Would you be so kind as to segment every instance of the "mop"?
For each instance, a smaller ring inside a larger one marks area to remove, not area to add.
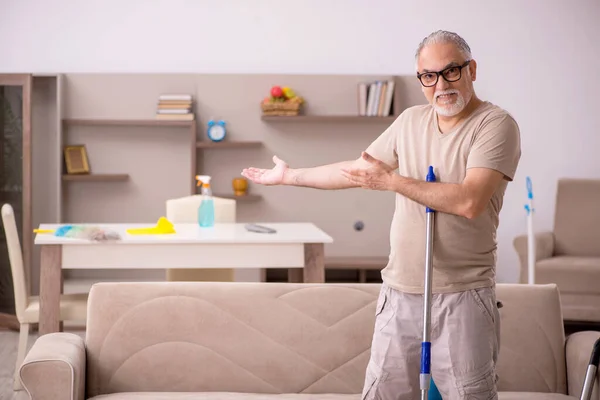
[[[525,209],[527,213],[527,232],[528,238],[527,242],[528,248],[527,252],[528,258],[528,284],[535,284],[535,261],[536,257],[535,250],[535,240],[533,228],[533,215],[534,211],[533,204],[533,193],[531,180],[530,176],[526,178],[526,183],[528,199],[528,204],[525,205]]]
[[[592,352],[586,373],[580,398],[580,400],[590,400],[592,395],[592,391],[593,391],[599,364],[600,360],[600,339],[597,339],[593,347]]]
[[[430,367],[431,361],[431,347],[430,336],[431,314],[432,282],[433,266],[432,262],[433,250],[434,212],[431,208],[426,207],[426,246],[425,269],[423,320],[423,338],[421,350],[421,365],[420,378],[421,400],[430,400],[428,396],[430,387],[431,375]],[[426,179],[427,182],[435,182],[436,178],[432,166],[429,166],[429,170]],[[433,391],[437,392],[437,388]]]

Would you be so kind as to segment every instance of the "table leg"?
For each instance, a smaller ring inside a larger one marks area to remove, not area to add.
[[[288,271],[288,282],[291,283],[299,283],[303,282],[303,268],[289,268]]]
[[[324,243],[304,243],[305,265],[303,273],[304,277],[303,281],[306,283],[325,283],[324,252]]]
[[[40,274],[40,309],[39,332],[39,336],[49,333],[62,331],[62,322],[60,319],[60,296],[62,292],[62,245],[45,245],[41,247]]]

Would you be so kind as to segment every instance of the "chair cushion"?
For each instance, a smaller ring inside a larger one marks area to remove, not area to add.
[[[60,296],[60,316],[61,320],[72,320],[85,321],[87,313],[87,303],[88,293],[76,293],[74,294],[64,294]],[[24,312],[24,318],[23,323],[34,323],[39,321],[39,306],[40,308],[39,296],[29,296],[29,303]]]
[[[600,248],[597,243],[600,236],[600,213],[596,212],[600,197],[600,179],[582,179],[566,178],[559,180],[557,190],[554,231],[555,243],[555,254],[588,257],[600,257]]]
[[[600,257],[588,257],[558,256],[538,261],[536,265],[536,283],[556,283],[560,291],[566,293],[600,293],[600,288],[597,283],[600,281]]]
[[[165,392],[157,393],[141,393],[132,392],[128,393],[119,393],[106,395],[102,395],[91,398],[88,400],[360,400],[360,394],[259,394],[237,393],[222,392],[200,393],[169,393]],[[510,392],[499,392],[499,400],[576,400],[577,398],[560,394],[538,393]]]

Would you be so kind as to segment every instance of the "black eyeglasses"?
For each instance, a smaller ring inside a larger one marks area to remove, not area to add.
[[[427,87],[431,87],[436,85],[438,81],[440,75],[448,82],[454,82],[460,80],[462,75],[462,69],[468,65],[472,60],[468,60],[460,66],[451,66],[437,72],[432,71],[423,73],[417,74],[417,77],[420,81],[423,86]]]

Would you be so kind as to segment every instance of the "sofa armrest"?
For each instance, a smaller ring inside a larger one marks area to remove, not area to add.
[[[553,232],[540,232],[535,234],[535,245],[536,261],[537,261],[552,257],[554,253],[554,236]],[[528,265],[528,247],[527,249],[528,236],[525,234],[516,237],[513,241],[513,245],[518,255],[520,263],[520,270],[519,283],[527,283]]]
[[[18,371],[24,388],[32,400],[56,399],[65,400],[84,400],[85,386],[86,351],[84,341],[81,337],[70,333],[57,332],[40,336],[35,342]]]
[[[566,343],[566,357],[567,371],[568,393],[571,396],[579,397],[581,393],[588,366],[589,365],[593,347],[595,343],[600,337],[600,332],[596,331],[583,331],[572,334],[568,337]],[[596,400],[600,400],[600,375],[597,374],[595,387],[592,393],[591,399]]]

